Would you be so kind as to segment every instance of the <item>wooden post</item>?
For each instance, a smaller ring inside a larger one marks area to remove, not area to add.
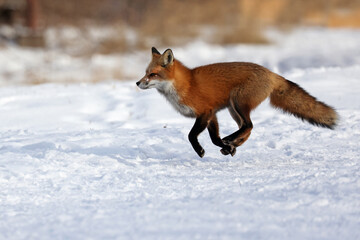
[[[27,1],[26,12],[27,16],[26,17],[26,22],[28,28],[33,32],[37,32],[39,29],[39,9],[38,0],[25,0]]]
[[[19,45],[29,47],[44,47],[45,45],[45,41],[43,33],[40,24],[40,8],[38,0],[26,0],[26,15],[25,17],[26,21],[26,25],[28,29],[29,30],[25,32],[18,37],[18,41]]]

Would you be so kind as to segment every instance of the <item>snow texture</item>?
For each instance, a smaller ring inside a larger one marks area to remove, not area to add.
[[[124,82],[109,81],[97,84],[46,84],[31,86],[5,84],[0,91],[0,239],[360,239],[360,36],[360,31],[348,30],[303,29],[286,36],[272,35],[278,44],[263,46],[238,45],[223,47],[197,42],[173,50],[176,57],[190,67],[220,61],[250,61],[264,65],[297,83],[320,100],[336,108],[342,119],[334,131],[313,126],[272,108],[265,102],[252,113],[254,128],[248,141],[238,149],[235,157],[223,156],[217,147],[212,144],[206,131],[198,138],[206,151],[204,159],[197,157],[186,137],[195,120],[181,117],[156,90],[139,91],[134,81]],[[1,63],[10,58],[6,64],[0,64],[1,82],[6,83],[6,71],[14,71],[15,76],[23,76],[26,66],[37,63],[39,51],[0,48]],[[224,136],[236,130],[236,125],[227,112],[219,112],[220,134]],[[141,53],[146,61],[140,61],[134,73],[140,79],[150,58],[150,51]],[[10,59],[19,53],[25,61],[18,63]],[[66,66],[60,70],[67,74]],[[140,52],[133,59],[139,59]]]

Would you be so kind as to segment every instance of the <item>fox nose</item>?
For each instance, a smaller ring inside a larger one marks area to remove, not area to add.
[[[140,85],[140,81],[136,82],[136,85],[139,86]]]

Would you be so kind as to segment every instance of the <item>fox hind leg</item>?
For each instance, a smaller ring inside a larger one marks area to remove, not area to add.
[[[229,111],[232,117],[236,122],[238,124],[239,130],[222,139],[225,144],[228,144],[234,146],[235,148],[243,144],[249,137],[250,136],[253,125],[250,118],[250,107],[249,107],[245,105],[241,105],[236,103],[232,100],[230,100],[230,102]],[[220,150],[224,155],[228,155],[227,151],[224,149]]]

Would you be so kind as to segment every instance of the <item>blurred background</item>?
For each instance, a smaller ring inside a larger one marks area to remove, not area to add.
[[[149,60],[143,58],[143,51],[148,51],[153,45],[161,49],[172,47],[180,47],[195,41],[199,41],[222,46],[237,44],[273,44],[266,32],[270,29],[286,32],[299,27],[345,28],[360,28],[360,0],[213,0],[209,1],[197,0],[78,0],[74,1],[64,0],[0,0],[0,71],[0,84],[19,83],[32,84],[57,81],[62,82],[94,82],[110,79],[120,80],[137,78],[136,71],[145,67],[138,64]]]

